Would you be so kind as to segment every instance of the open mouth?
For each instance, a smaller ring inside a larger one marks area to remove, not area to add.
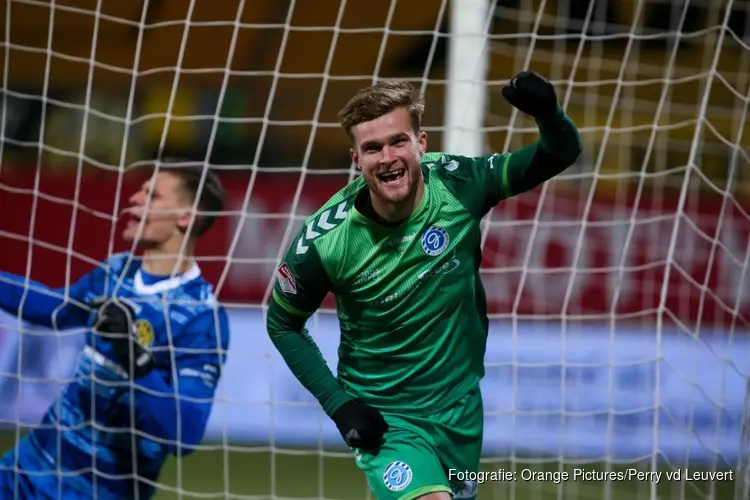
[[[127,209],[124,214],[128,217],[127,218],[128,223],[137,224],[139,224],[143,218],[141,214],[135,212],[131,209]]]
[[[406,170],[404,169],[398,169],[391,171],[378,175],[378,177],[383,183],[389,184],[396,183],[404,177]]]

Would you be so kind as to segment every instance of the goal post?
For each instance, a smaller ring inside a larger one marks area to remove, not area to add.
[[[485,428],[480,499],[545,500],[549,498],[624,500],[747,499],[750,481],[750,390],[750,6],[739,0],[244,0],[7,0],[0,8],[0,69],[0,269],[63,290],[101,260],[130,247],[120,240],[121,215],[141,181],[136,170],[162,149],[219,173],[228,192],[227,207],[198,248],[198,262],[229,314],[231,346],[203,443],[190,457],[169,460],[158,482],[158,498],[317,499],[373,498],[332,422],[284,364],[265,333],[264,318],[278,262],[304,220],[356,175],[336,114],[356,89],[385,78],[405,78],[424,91],[429,150],[471,155],[514,150],[538,139],[536,123],[504,102],[500,89],[520,70],[538,71],[554,83],[561,104],[580,129],[585,149],[577,163],[544,186],[499,204],[482,221],[480,274],[486,291],[489,328],[483,383]],[[19,436],[35,426],[71,377],[82,342],[80,332],[45,330],[0,311],[0,455],[14,446]],[[307,324],[325,359],[335,370],[340,332],[331,295]]]
[[[491,0],[455,0],[450,3],[450,17],[451,41],[448,46],[446,95],[445,100],[445,133],[442,147],[443,151],[469,156],[481,156],[487,153],[484,132],[484,121],[486,110],[486,83],[489,49],[487,36],[490,17]]]

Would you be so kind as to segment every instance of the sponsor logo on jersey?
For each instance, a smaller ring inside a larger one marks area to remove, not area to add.
[[[178,371],[178,375],[185,377],[193,377],[202,381],[207,387],[215,388],[218,376],[218,370],[212,365],[205,364],[202,371],[192,368],[183,368]]]
[[[411,235],[401,236],[392,237],[386,240],[383,244],[383,249],[390,249],[394,247],[399,247],[406,244],[410,243],[417,238],[416,233]]]
[[[144,319],[138,319],[135,324],[136,338],[138,343],[142,345],[147,347],[152,345],[154,340],[154,331],[153,327],[149,321]]]
[[[402,292],[396,292],[386,296],[381,299],[377,300],[376,303],[377,304],[382,306],[390,303],[395,301],[400,298],[403,294]]]
[[[360,274],[354,282],[353,285],[360,285],[368,281],[373,280],[378,278],[380,274],[380,268],[375,268],[366,270]]]
[[[461,264],[460,260],[455,257],[455,251],[453,256],[447,261],[441,265],[429,270],[424,271],[418,275],[418,280],[423,280],[431,278],[438,275],[445,275],[449,274],[457,269]]]
[[[285,262],[284,262],[277,268],[277,276],[278,282],[282,291],[286,293],[292,294],[296,294],[297,292],[296,282],[293,275]]]
[[[385,469],[383,476],[383,480],[386,487],[391,491],[401,491],[407,487],[411,483],[413,474],[409,465],[404,462],[399,461],[395,461],[388,464]]]
[[[421,238],[421,244],[424,251],[431,256],[436,256],[440,254],[448,247],[449,241],[449,236],[446,230],[436,226],[432,226],[424,232]]]

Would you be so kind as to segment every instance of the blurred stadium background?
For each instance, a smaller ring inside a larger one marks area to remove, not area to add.
[[[582,134],[586,150],[577,164],[547,186],[499,205],[485,223],[483,272],[493,321],[484,387],[487,416],[486,470],[648,470],[735,471],[734,481],[620,481],[515,482],[483,484],[479,498],[748,499],[739,477],[745,460],[745,386],[750,372],[748,246],[750,231],[750,127],[746,126],[750,88],[750,2],[725,0],[217,0],[4,0],[0,9],[2,78],[0,165],[0,268],[60,287],[112,252],[126,249],[118,239],[117,215],[136,179],[125,173],[163,149],[218,168],[231,196],[227,213],[200,248],[201,265],[232,314],[232,349],[204,449],[166,468],[158,498],[368,498],[366,485],[329,423],[279,361],[266,338],[261,316],[277,259],[307,214],[354,176],[335,114],[353,92],[377,78],[409,78],[424,89],[428,104],[425,120],[432,150],[441,150],[461,117],[449,117],[448,106],[469,107],[454,90],[454,64],[482,55],[487,72],[468,75],[468,101],[481,103],[480,128],[455,148],[483,152],[510,150],[536,139],[534,122],[513,113],[498,91],[518,71],[529,68],[549,77]],[[19,329],[13,318],[4,317],[0,332],[0,418],[6,431],[0,437],[3,451],[37,420],[64,383],[80,338]],[[483,14],[479,49],[458,53],[457,18]],[[333,366],[338,332],[330,314],[319,314],[311,329]]]

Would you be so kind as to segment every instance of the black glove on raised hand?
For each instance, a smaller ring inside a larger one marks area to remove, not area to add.
[[[554,87],[547,79],[536,73],[524,71],[518,74],[511,80],[509,85],[502,88],[502,94],[507,101],[522,112],[536,118],[543,119],[552,116],[556,113],[558,105],[556,93]]]
[[[389,427],[381,413],[375,408],[359,400],[350,400],[333,413],[332,418],[342,436],[349,447],[361,449],[370,452],[376,452],[384,442],[384,434],[388,431]]]
[[[135,315],[131,306],[121,300],[114,298],[109,298],[94,305],[97,309],[93,329],[94,333],[100,338],[109,343],[111,347],[111,354],[122,368],[133,378],[143,377],[155,367],[155,360],[150,350],[138,342],[135,321]]]

